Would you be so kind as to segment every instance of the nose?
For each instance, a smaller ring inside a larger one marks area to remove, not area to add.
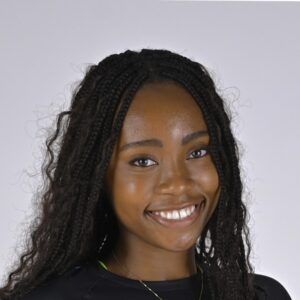
[[[158,189],[160,194],[170,194],[178,196],[183,195],[189,195],[192,190],[194,185],[194,181],[191,177],[191,175],[187,169],[187,168],[182,165],[174,164],[163,165],[159,180]]]

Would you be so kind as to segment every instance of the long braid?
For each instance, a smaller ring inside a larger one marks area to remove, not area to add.
[[[77,168],[74,172],[74,177],[76,178],[84,165],[85,162],[93,148],[96,140],[98,137],[99,130],[101,123],[105,121],[105,116],[109,116],[111,112],[110,110],[114,110],[114,102],[105,101],[107,99],[111,99],[112,95],[114,95],[118,97],[124,88],[121,86],[115,93],[115,90],[111,88],[109,92],[109,89],[112,83],[119,87],[120,82],[121,82],[127,78],[126,82],[130,81],[129,76],[134,74],[130,68],[125,74],[118,79],[116,79],[116,74],[114,73],[110,74],[105,83],[96,89],[91,98],[91,102],[97,102],[96,110],[94,107],[94,113],[96,116],[96,118],[91,125],[92,129],[88,128],[90,133],[88,144],[85,148],[85,151],[82,156],[80,161],[77,166]],[[110,124],[104,122],[104,127],[105,125],[109,126]]]
[[[87,195],[83,191],[80,195],[78,199],[78,204],[74,219],[76,222],[72,227],[74,236],[72,236],[71,241],[68,246],[67,256],[69,257],[74,248],[78,252],[80,245],[80,233],[91,218],[91,213],[94,209],[94,207],[90,206],[86,214],[83,214],[83,210],[85,209],[85,200]],[[87,165],[86,170],[80,178],[84,181],[85,186],[82,187],[86,192],[87,190],[88,181],[84,178],[89,178],[90,169],[91,169],[94,163],[98,161],[96,154],[93,158],[88,156],[94,146],[95,142],[99,137],[99,132],[105,132],[105,126],[102,131],[101,123],[99,123],[101,112],[97,117],[94,122],[95,126],[92,126],[92,135],[90,135],[89,140],[86,147],[86,151],[83,155],[80,164],[82,166],[84,165],[83,161],[89,159],[89,164]],[[124,87],[121,86],[117,91],[111,90],[111,94],[108,94],[108,98],[112,99],[114,98],[118,99]],[[122,82],[125,78],[124,84],[127,85],[128,81],[128,72],[123,74],[119,80]],[[113,97],[112,93],[116,93],[115,97]],[[114,81],[118,84],[118,80]],[[108,111],[107,115],[111,115]],[[104,123],[105,125],[109,123]],[[101,155],[103,153],[98,153]],[[89,199],[92,201],[92,198]],[[77,247],[74,246],[77,244]],[[98,92],[96,89],[96,93]]]
[[[128,109],[132,101],[135,94],[146,75],[142,73],[138,76],[136,76],[136,79],[127,90],[127,95],[123,100],[121,108],[120,106],[119,117],[115,124],[113,133],[111,133],[111,138],[104,148],[102,155],[107,158],[100,161],[99,166],[98,163],[96,167],[95,182],[93,188],[91,192],[91,198],[97,198],[97,196],[100,192],[102,188],[102,184],[105,173],[103,170],[106,170],[113,150],[114,145],[119,135],[119,133],[122,127],[123,121],[122,121],[125,117]],[[117,236],[110,236],[109,232],[105,231],[100,238],[98,243],[100,244],[102,239],[104,238],[103,234],[108,234],[109,238],[113,238],[113,240],[108,240],[107,244],[111,244],[112,245],[116,237]]]
[[[106,163],[108,162],[107,158],[105,161],[103,158],[108,156],[111,151],[111,145],[113,145],[115,140],[117,139],[118,135],[114,134],[106,145],[106,146],[103,152],[98,154],[95,159],[95,164],[97,165],[99,164],[96,171],[94,179],[94,186],[97,187],[97,184],[101,183],[103,180],[104,175],[102,171],[105,167],[100,164],[102,163]],[[115,91],[116,95],[110,99],[115,99],[117,100],[120,95],[119,94],[124,92],[124,90],[128,85],[128,76],[122,76],[123,83],[120,86],[119,90]],[[102,135],[103,140],[104,139],[108,138],[111,134],[111,130],[108,128],[104,127],[101,131]],[[102,185],[100,185],[98,190],[94,192],[92,189],[91,194],[90,198],[94,198],[93,197],[92,193],[95,193],[95,195],[99,194],[102,187]],[[93,211],[90,206],[90,210],[89,214],[92,214],[94,210]],[[89,217],[87,214],[86,219],[87,221],[91,219]],[[95,204],[98,204],[97,203],[96,195],[95,199]],[[107,146],[109,148],[105,149]],[[129,92],[132,90],[128,90]],[[115,125],[118,126],[118,124]]]

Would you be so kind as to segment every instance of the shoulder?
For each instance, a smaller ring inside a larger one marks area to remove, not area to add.
[[[95,278],[90,270],[90,266],[88,265],[79,265],[74,267],[59,277],[49,280],[37,287],[20,299],[21,300],[72,300],[83,299],[83,297],[95,283]]]
[[[254,286],[259,300],[267,299],[278,300],[291,300],[290,296],[285,288],[280,282],[273,278],[265,275],[259,274],[254,274]]]

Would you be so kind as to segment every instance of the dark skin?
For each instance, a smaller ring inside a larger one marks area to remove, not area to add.
[[[124,122],[119,141],[115,147],[107,175],[107,185],[112,197],[112,204],[117,217],[120,231],[120,237],[114,250],[120,264],[111,256],[104,262],[110,271],[121,276],[149,281],[173,280],[188,277],[197,272],[194,254],[194,248],[197,240],[216,207],[218,202],[220,189],[218,174],[209,153],[205,148],[209,143],[209,134],[203,134],[182,145],[182,139],[189,134],[200,131],[208,131],[200,108],[186,89],[174,83],[156,83],[143,86],[137,93],[129,109]],[[145,212],[149,210],[160,210],[191,202],[196,203],[205,200],[202,215],[193,223],[181,228],[172,228],[166,227],[156,222]],[[161,140],[158,144],[133,147],[122,147],[129,143],[151,139]]]

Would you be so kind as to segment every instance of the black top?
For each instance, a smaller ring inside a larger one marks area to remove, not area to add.
[[[155,295],[146,289],[139,281],[123,277],[113,273],[101,267],[97,260],[92,263],[88,263],[84,265],[78,266],[67,272],[62,276],[51,280],[26,295],[22,300],[97,300],[101,299],[114,300],[119,300],[124,298],[132,300],[141,300],[139,299],[153,300],[158,299]],[[186,278],[173,280],[161,281],[144,281],[147,285],[163,299],[169,300],[198,300],[201,288],[201,273]],[[285,289],[279,282],[272,278],[262,275],[255,274],[254,280],[257,300],[262,300],[268,299],[277,300],[291,300],[291,298]],[[211,300],[207,278],[204,271],[202,296],[201,300]]]

